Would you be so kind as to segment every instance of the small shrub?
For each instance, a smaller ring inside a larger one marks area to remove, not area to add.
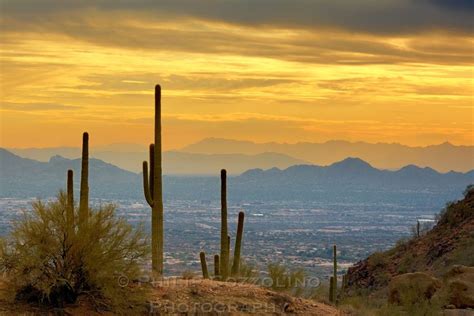
[[[463,196],[466,197],[471,193],[474,192],[474,184],[469,184],[465,189],[463,193]]]
[[[395,248],[393,248],[393,252],[395,253],[397,249],[404,250],[406,250],[408,248],[408,244],[409,240],[408,238],[402,238],[398,240],[397,240]]]
[[[386,266],[388,262],[388,258],[387,257],[384,253],[380,252],[375,252],[375,253],[371,255],[368,259],[368,265],[373,268],[382,268]]]
[[[97,209],[92,209],[87,222],[79,228],[76,224],[72,235],[66,219],[67,197],[61,192],[56,200],[46,203],[40,201],[34,202],[32,211],[14,224],[10,236],[1,242],[1,253],[0,270],[6,272],[10,289],[15,295],[17,300],[41,303],[56,306],[62,306],[67,303],[73,303],[81,295],[85,295],[99,309],[120,309],[133,303],[140,304],[146,297],[143,289],[131,286],[134,280],[138,280],[141,273],[140,268],[149,251],[148,243],[141,229],[135,229],[123,219],[115,217],[115,205],[105,205]],[[77,217],[75,223],[79,222]]]
[[[402,258],[399,265],[398,264],[397,272],[400,274],[408,273],[413,272],[416,270],[416,261],[414,257],[412,255],[408,254]]]
[[[185,280],[190,280],[195,278],[196,277],[196,273],[193,271],[189,270],[185,270],[182,274],[182,278]]]
[[[268,264],[268,272],[272,282],[270,287],[274,290],[279,291],[288,291],[299,292],[304,287],[304,283],[306,274],[304,269],[300,269],[289,271],[285,266],[276,264]]]
[[[445,206],[440,212],[440,213],[436,215],[436,218],[435,218],[438,223],[447,223],[451,225],[454,223],[454,219],[450,210],[455,204],[454,200],[449,202],[447,202]]]
[[[239,268],[239,272],[237,277],[242,280],[247,280],[251,281],[256,279],[258,277],[258,273],[254,265],[249,264],[244,261],[241,261]]]

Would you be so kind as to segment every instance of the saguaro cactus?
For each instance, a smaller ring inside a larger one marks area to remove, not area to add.
[[[229,264],[229,244],[228,237],[227,214],[227,174],[224,168],[221,172],[221,239],[220,262],[220,270],[222,278],[224,281],[228,278],[229,270],[228,266]]]
[[[204,280],[205,279],[209,279],[209,275],[207,265],[205,254],[204,252],[200,252],[200,256],[201,266]]]
[[[332,276],[330,277],[329,288],[329,301],[331,302],[335,302],[335,296],[334,281],[334,277]]]
[[[67,175],[67,213],[66,215],[68,231],[69,237],[70,235],[71,237],[74,232],[74,205],[73,184],[73,170],[68,170]]]
[[[89,167],[89,136],[87,132],[83,132],[82,155],[81,174],[80,193],[79,216],[79,224],[85,223],[89,216],[89,187],[88,183]]]
[[[214,255],[214,274],[216,278],[218,278],[220,274],[219,268],[220,270],[220,264],[219,255],[215,254],[217,255]]]
[[[244,218],[245,215],[244,212],[239,212],[238,219],[237,234],[235,244],[234,255],[232,269],[231,273],[233,277],[239,273],[240,265],[242,238],[243,234]]]
[[[337,247],[335,243],[333,246],[333,274],[335,285],[335,289],[337,289]]]
[[[162,177],[162,155],[161,132],[161,89],[160,85],[155,85],[155,117],[154,140],[154,144],[150,145],[150,177],[148,174],[148,166],[146,161],[143,162],[143,174],[144,194],[147,202],[152,209],[152,269],[161,276],[163,273],[163,261],[164,239],[163,210]]]

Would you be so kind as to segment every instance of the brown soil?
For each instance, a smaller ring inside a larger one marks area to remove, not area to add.
[[[288,295],[271,291],[257,286],[243,283],[239,283],[223,282],[199,279],[195,280],[188,280],[177,279],[155,286],[153,309],[156,312],[186,312],[190,314],[235,315],[245,314],[250,313],[256,315],[277,315],[289,313],[303,315],[340,315],[340,312],[334,307],[313,301],[292,297]]]
[[[262,315],[282,315],[286,314],[331,316],[332,315],[343,315],[343,313],[334,307],[314,301],[297,298],[281,293],[274,292],[251,284],[225,282],[197,279],[188,280],[178,279],[168,279],[168,280],[154,284],[152,291],[152,301],[149,308],[150,315],[241,315],[245,314]],[[63,311],[65,315],[113,315],[113,313],[98,313],[85,301],[79,300],[77,304],[67,307],[63,310],[46,309],[31,305],[11,303],[7,300],[4,283],[0,280],[0,315],[61,315]],[[133,310],[128,314],[133,316]]]

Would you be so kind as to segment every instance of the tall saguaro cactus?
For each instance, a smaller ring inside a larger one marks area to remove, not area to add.
[[[238,219],[237,234],[235,244],[233,263],[232,268],[231,275],[234,276],[238,274],[240,269],[240,265],[241,249],[243,232],[244,220],[244,216],[245,216],[244,212],[239,212]]]
[[[82,155],[81,174],[80,193],[79,216],[79,224],[85,223],[89,216],[89,186],[88,182],[89,168],[89,135],[87,132],[83,132]]]
[[[200,252],[200,259],[202,271],[203,277],[205,279],[209,279],[209,275],[207,266],[206,257],[204,252]]]
[[[220,262],[219,255],[215,254],[217,255],[214,255],[214,274],[215,278],[219,278],[220,274]]]
[[[336,300],[337,286],[337,247],[335,243],[333,246],[333,283],[334,281],[333,288],[333,302],[337,301]]]
[[[161,276],[163,273],[163,262],[164,240],[163,209],[162,178],[162,153],[161,130],[161,89],[160,85],[155,85],[155,117],[154,140],[154,144],[150,144],[150,175],[148,175],[148,166],[146,161],[143,162],[143,174],[144,194],[147,202],[152,209],[152,269]]]
[[[223,282],[228,278],[229,270],[228,266],[229,264],[229,247],[228,236],[227,213],[227,173],[225,169],[222,169],[221,172],[221,238],[220,261],[220,271]]]
[[[68,235],[71,236],[74,232],[74,205],[73,184],[73,170],[68,170],[67,175],[67,211],[66,215],[68,231]]]
[[[334,303],[335,301],[335,296],[334,281],[334,277],[332,276],[330,277],[329,286],[329,301]]]

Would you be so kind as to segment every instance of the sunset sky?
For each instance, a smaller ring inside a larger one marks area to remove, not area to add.
[[[0,147],[32,147],[79,146],[82,131],[89,131],[92,145],[115,143],[148,143],[152,140],[153,116],[153,86],[159,82],[163,87],[164,149],[178,148],[206,137],[217,137],[267,142],[321,142],[335,139],[373,142],[394,142],[416,146],[448,142],[474,146],[473,64],[474,42],[472,17],[474,10],[471,0],[219,0],[148,0],[124,1],[0,0],[1,57],[0,106],[1,126]]]

